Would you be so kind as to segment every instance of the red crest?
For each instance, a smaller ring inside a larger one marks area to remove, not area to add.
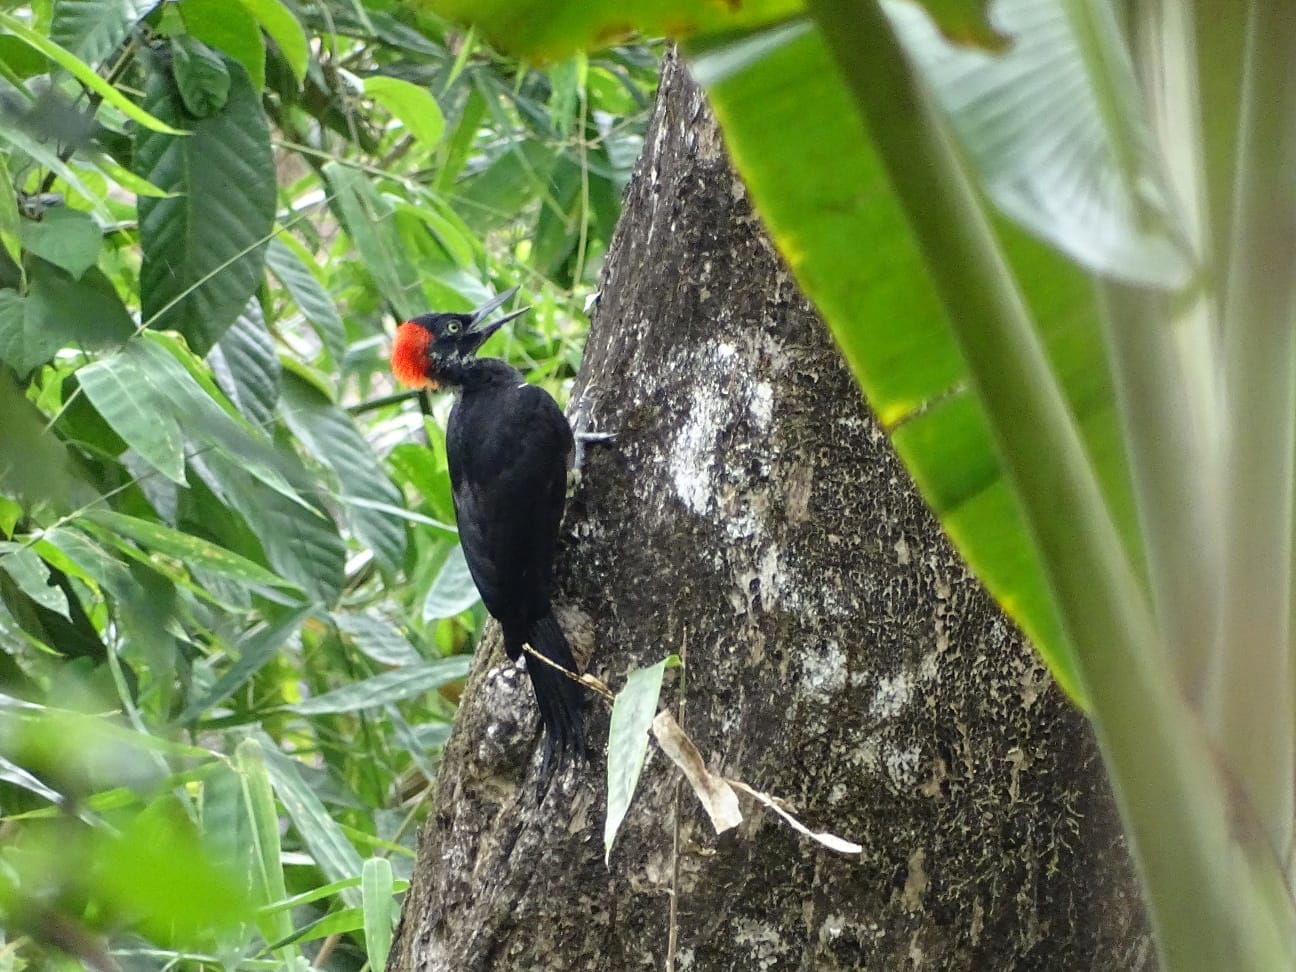
[[[435,382],[428,378],[426,373],[429,361],[429,351],[433,338],[429,330],[411,321],[407,321],[398,326],[392,348],[391,361],[392,371],[399,382],[410,387],[435,387]]]

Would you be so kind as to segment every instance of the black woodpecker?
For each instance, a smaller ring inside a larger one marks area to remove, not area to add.
[[[577,672],[576,660],[551,608],[555,548],[566,497],[567,473],[575,449],[574,435],[562,411],[544,390],[525,382],[520,372],[501,360],[475,357],[478,349],[499,327],[530,309],[525,307],[486,324],[486,318],[516,293],[516,287],[469,313],[428,313],[398,326],[391,358],[395,378],[410,387],[447,388],[460,392],[449,416],[446,447],[460,541],[473,581],[489,613],[501,624],[506,654],[516,662],[525,644],[568,671]],[[561,672],[533,657],[526,660],[544,731],[543,777],[567,755],[578,757],[584,752],[583,690]]]

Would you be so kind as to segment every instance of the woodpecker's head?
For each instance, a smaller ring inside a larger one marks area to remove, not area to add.
[[[504,324],[529,310],[527,306],[486,324],[486,318],[515,295],[519,288],[515,287],[479,306],[472,313],[428,313],[400,324],[393,343],[391,359],[392,369],[398,381],[411,387],[437,388],[439,365],[456,363],[472,357],[491,335]]]

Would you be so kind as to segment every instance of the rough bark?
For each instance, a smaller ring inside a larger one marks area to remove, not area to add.
[[[686,683],[674,677],[665,693],[713,768],[788,799],[809,824],[859,841],[866,849],[858,861],[825,852],[749,802],[744,825],[718,839],[661,754],[653,755],[607,868],[602,848],[604,709],[591,706],[596,757],[539,792],[536,720],[526,681],[489,642],[480,649],[441,769],[390,968],[443,970],[635,970],[664,968],[673,935],[676,970],[991,969],[1140,969],[1153,963],[1130,866],[1090,731],[963,566],[913,489],[821,326],[762,233],[700,93],[679,64],[669,60],[643,157],[627,194],[576,392],[601,428],[619,431],[615,449],[592,451],[566,523],[560,568],[565,624],[592,671],[615,688],[632,668],[685,652]]]

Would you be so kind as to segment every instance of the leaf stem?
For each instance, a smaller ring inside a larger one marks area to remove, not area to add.
[[[1107,349],[1135,493],[1157,619],[1172,665],[1195,708],[1204,707],[1207,680],[1218,641],[1222,567],[1221,496],[1223,469],[1220,421],[1219,328],[1209,255],[1212,251],[1197,80],[1196,27],[1191,10],[1178,0],[1149,0],[1129,8],[1128,35],[1149,124],[1160,153],[1137,160],[1142,168],[1159,161],[1172,202],[1164,210],[1179,214],[1182,233],[1199,266],[1187,290],[1173,295],[1111,282],[1098,283]]]
[[[1203,702],[1219,625],[1222,530],[1219,515],[1220,456],[1205,403],[1216,400],[1208,356],[1212,337],[1203,303],[1106,280],[1099,285],[1106,346],[1134,488],[1155,613],[1169,665],[1188,698],[1198,707]]]
[[[1211,681],[1213,727],[1226,763],[1241,783],[1272,847],[1285,858],[1292,844],[1296,758],[1296,713],[1294,709],[1290,638],[1293,478],[1296,467],[1296,132],[1291,124],[1296,112],[1296,1],[1254,0],[1248,6],[1248,32],[1243,84],[1231,257],[1224,293],[1224,316],[1226,456],[1224,592],[1221,647]]]

